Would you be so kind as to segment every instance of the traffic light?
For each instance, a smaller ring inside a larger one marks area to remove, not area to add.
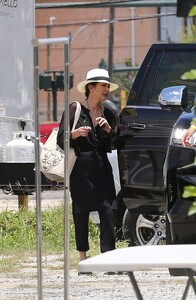
[[[193,6],[196,6],[196,0],[177,0],[177,17],[187,17],[190,11]]]
[[[64,72],[62,71],[51,71],[51,73],[47,72],[45,73],[41,73],[39,76],[39,87],[40,89],[44,89],[46,91],[51,91],[51,89],[55,89],[57,92],[57,90],[62,91],[64,90]],[[69,76],[69,88],[70,90],[73,86],[73,82],[74,78],[72,73],[70,73]],[[52,72],[53,74],[53,78],[55,79],[52,79]]]
[[[63,72],[60,72],[56,73],[55,79],[56,83],[56,85],[57,89],[63,91],[64,89],[64,74]]]
[[[63,72],[60,72],[56,73],[56,79],[57,89],[60,90],[64,90],[64,74]],[[69,88],[70,90],[73,86],[73,75],[71,72],[69,75]]]
[[[42,89],[47,90],[51,89],[52,75],[47,73],[41,73],[39,76],[39,89]]]

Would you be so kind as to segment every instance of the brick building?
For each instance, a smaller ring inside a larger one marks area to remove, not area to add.
[[[100,62],[104,60],[107,65],[109,54],[109,44],[111,41],[109,31],[110,8],[55,8],[51,9],[36,9],[35,13],[36,27],[36,38],[55,37],[59,37],[71,35],[72,39],[70,53],[70,70],[74,76],[74,86],[70,91],[70,100],[82,99],[83,95],[77,92],[76,87],[77,83],[84,79],[88,70],[99,66]],[[113,57],[113,66],[118,65],[123,65],[126,60],[131,60],[133,66],[139,66],[151,44],[161,41],[161,32],[164,33],[164,29],[160,31],[160,18],[155,17],[153,18],[149,17],[160,13],[160,9],[153,7],[140,7],[136,8],[128,7],[118,7],[114,9],[114,18],[116,21],[113,26],[113,45],[112,49]],[[52,46],[40,48],[40,73],[49,70],[63,70],[63,51],[62,45],[50,45]],[[40,114],[41,122],[52,121],[52,98],[51,93],[41,92]],[[58,92],[58,119],[59,121],[63,108],[63,92]],[[37,4],[45,3],[45,0],[36,0]],[[58,1],[58,3],[74,2],[77,1]],[[47,0],[47,3],[54,3],[54,0]],[[169,40],[168,35],[164,39]],[[85,2],[80,0],[76,2]],[[87,2],[93,2],[89,0]]]

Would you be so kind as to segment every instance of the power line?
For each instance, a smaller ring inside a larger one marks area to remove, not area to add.
[[[156,18],[159,18],[167,16],[176,16],[176,13],[168,13],[166,14],[159,14],[145,15],[132,18],[116,19],[111,20],[109,19],[105,19],[93,21],[77,22],[70,22],[59,24],[53,24],[52,27],[57,27],[74,26],[81,26],[86,24],[86,25],[103,24],[103,23],[107,24],[123,22],[141,20]],[[36,28],[44,28],[52,25],[41,24],[43,25],[36,25]]]

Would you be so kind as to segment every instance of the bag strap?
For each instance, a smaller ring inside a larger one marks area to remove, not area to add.
[[[76,101],[75,100],[76,104],[76,110],[74,116],[74,120],[72,128],[72,132],[74,130],[77,123],[79,119],[81,111],[81,106],[80,102]]]

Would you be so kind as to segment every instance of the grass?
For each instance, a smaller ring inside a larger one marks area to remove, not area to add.
[[[24,211],[13,211],[4,211],[0,213],[0,254],[1,252],[0,267],[1,271],[12,271],[16,270],[19,264],[29,257],[36,256],[37,248],[36,225],[36,210]],[[42,211],[42,230],[43,244],[42,242],[43,255],[53,255],[64,254],[64,208],[62,204],[60,206]],[[71,210],[70,208],[69,217],[69,246],[70,252],[69,254],[70,268],[76,268],[78,261],[78,254],[75,248],[75,244],[74,225]],[[90,250],[88,254],[92,256],[99,254],[99,228],[90,220],[89,230]],[[118,243],[117,247],[123,246],[123,243]]]

